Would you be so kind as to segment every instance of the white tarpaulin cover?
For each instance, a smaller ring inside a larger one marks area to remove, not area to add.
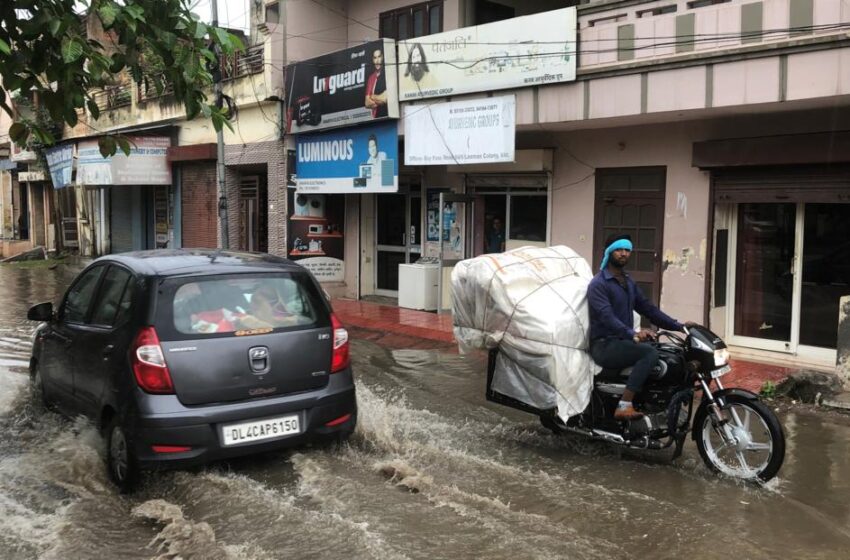
[[[593,273],[588,263],[573,250],[563,245],[545,248],[525,247],[503,253],[485,255],[457,263],[452,274],[452,305],[455,337],[462,353],[472,349],[488,350],[500,347],[491,389],[539,409],[555,409],[562,420],[582,412],[589,402],[594,376],[599,370],[589,355],[589,324],[586,292]]]

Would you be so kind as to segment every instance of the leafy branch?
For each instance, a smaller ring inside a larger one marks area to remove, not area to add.
[[[209,100],[208,95],[217,64],[216,49],[227,55],[244,48],[240,40],[223,29],[207,25],[191,12],[189,0],[7,0],[0,3],[0,107],[14,119],[8,134],[15,143],[25,146],[30,140],[47,147],[57,140],[50,123],[78,125],[78,109],[87,109],[94,122],[100,118],[100,109],[93,95],[113,82],[118,74],[128,74],[137,85],[153,77],[157,91],[171,90],[176,99],[183,104],[188,120],[201,115],[211,120],[216,130],[231,126],[224,111]],[[15,110],[11,98],[12,92],[25,92],[35,98],[50,120],[21,118],[20,112]],[[119,149],[129,154],[129,144],[106,136],[100,139],[101,154],[112,155]],[[81,14],[75,11],[81,4],[85,8]]]

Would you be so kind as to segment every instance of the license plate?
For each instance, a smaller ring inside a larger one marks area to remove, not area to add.
[[[223,444],[227,446],[278,438],[299,433],[301,428],[298,414],[279,417],[226,425],[222,427],[222,436]]]
[[[715,370],[711,370],[711,377],[715,379],[722,376],[731,371],[731,366],[727,365]]]

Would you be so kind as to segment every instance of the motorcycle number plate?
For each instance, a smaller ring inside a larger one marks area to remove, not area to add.
[[[715,379],[720,377],[731,371],[731,366],[726,365],[722,367],[711,371],[711,378]]]

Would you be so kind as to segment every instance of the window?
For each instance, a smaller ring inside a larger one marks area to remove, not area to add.
[[[487,0],[476,0],[475,5],[475,24],[480,25],[508,19],[515,17],[515,8]]]
[[[390,38],[402,40],[438,33],[442,31],[443,7],[443,0],[417,4],[380,14],[380,33],[382,38]]]
[[[83,274],[68,291],[65,302],[63,312],[63,321],[71,323],[82,323],[84,322],[97,286],[105,267],[103,266],[98,266],[83,273]]]
[[[536,242],[546,242],[547,207],[544,196],[521,196],[515,195],[510,197],[510,220],[509,239]]]
[[[314,326],[317,322],[322,305],[319,295],[312,285],[308,276],[303,273],[283,276],[239,277],[207,279],[184,283],[177,288],[172,301],[174,327],[179,333],[196,335],[230,333],[246,330]]]
[[[642,10],[638,10],[635,15],[639,18],[649,17],[654,16],[672,13],[674,13],[678,10],[676,5],[669,5]]]
[[[504,187],[496,186],[482,186],[486,179],[474,178],[480,186],[473,187],[473,192],[478,202],[475,212],[481,214],[479,218],[475,218],[474,255],[499,252],[527,244],[544,244],[547,240],[547,227],[548,187],[538,187],[533,185]]]
[[[120,324],[128,316],[130,305],[130,292],[127,288],[131,275],[128,271],[117,266],[112,266],[105,275],[97,305],[96,305],[90,322],[94,325],[111,327]]]

